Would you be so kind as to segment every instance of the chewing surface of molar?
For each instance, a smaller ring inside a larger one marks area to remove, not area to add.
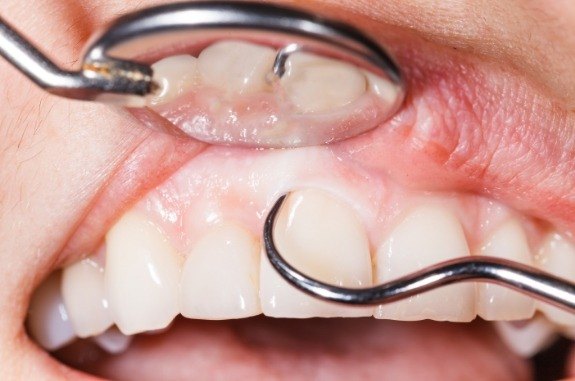
[[[181,265],[181,259],[159,229],[136,212],[128,212],[113,226],[106,236],[106,258],[105,283],[110,312],[118,328],[125,334],[132,334],[166,327],[179,312],[178,294]]]
[[[61,287],[64,301],[71,321],[75,331],[78,336],[84,338],[102,333],[111,326],[113,322],[108,309],[108,301],[106,300],[104,282],[104,269],[95,259],[87,258],[68,267],[63,270]]]
[[[421,205],[412,210],[393,230],[378,248],[376,253],[375,278],[376,283],[383,283],[432,265],[452,258],[465,257],[470,255],[464,232],[460,223],[450,210],[445,207],[437,205]],[[374,317],[398,320],[422,320],[426,319],[465,322],[471,321],[475,316],[475,288],[472,283],[451,285],[400,301],[377,307]]]
[[[535,311],[535,303],[532,298],[522,295],[513,290],[498,285],[485,283],[477,285],[477,314],[486,320],[521,320],[531,318]],[[482,244],[478,254],[488,256],[508,259],[531,266],[535,265],[524,229],[517,220],[512,219],[497,227],[492,233]]]
[[[228,95],[243,95],[261,91],[271,88],[266,78],[272,70],[276,53],[274,49],[250,43],[239,41],[228,40],[218,42],[209,46],[202,51],[198,57],[198,64],[201,77],[204,85],[211,86],[221,90]]]
[[[179,55],[167,57],[153,64],[152,63],[153,75],[153,80],[159,87],[156,92],[149,96],[147,100],[148,104],[152,106],[167,103],[174,100],[198,86],[199,76],[197,58],[189,55]]]
[[[350,64],[332,59],[323,58],[316,55],[305,53],[294,53],[286,60],[286,70],[280,81],[282,89],[297,112],[306,113],[316,113],[325,112],[340,108],[353,102],[366,92],[366,76],[357,68]]]
[[[210,229],[194,246],[191,252],[187,256],[183,267],[180,292],[181,304],[181,312],[184,317],[202,319],[230,319],[247,317],[260,314],[261,310],[258,296],[259,288],[259,265],[260,244],[250,232],[235,224],[228,223]]]
[[[540,268],[572,282],[575,282],[575,246],[557,233],[550,233],[546,238],[540,248],[537,258]],[[544,313],[550,321],[564,326],[575,327],[575,317],[573,314],[544,303],[538,302],[538,309]]]
[[[31,335],[39,345],[48,350],[56,350],[73,341],[76,337],[74,330],[63,301],[60,288],[61,280],[61,274],[59,271],[52,274],[37,288],[32,297],[29,308],[27,325]]]
[[[376,76],[343,61],[330,59],[307,53],[295,53],[287,59],[285,75],[278,79],[273,77],[273,65],[277,50],[262,45],[232,40],[222,40],[205,47],[196,58],[184,55],[169,57],[154,63],[155,79],[160,85],[160,92],[147,98],[148,105],[159,114],[185,133],[200,140],[213,143],[281,147],[322,144],[347,138],[371,129],[383,122],[399,102],[401,90],[386,78]]]
[[[307,189],[291,193],[277,217],[274,234],[276,245],[287,261],[305,273],[322,281],[346,287],[367,287],[372,285],[371,263],[368,238],[365,230],[351,208],[324,191],[312,189]],[[374,308],[356,308],[337,305],[317,300],[295,289],[279,276],[272,268],[266,256],[261,257],[260,292],[263,313],[268,316],[302,318],[306,317],[371,316]]]

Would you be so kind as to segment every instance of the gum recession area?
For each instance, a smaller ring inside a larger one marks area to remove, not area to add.
[[[526,143],[547,121],[552,129],[534,144],[543,144],[542,150],[550,154],[548,161],[555,162],[560,154],[553,138],[559,129],[569,126],[570,121],[550,104],[537,99],[527,99],[525,89],[509,86],[505,101],[489,103],[489,97],[499,84],[488,84],[484,93],[469,84],[482,82],[473,70],[465,71],[451,61],[449,69],[439,64],[428,71],[407,76],[413,84],[406,108],[392,121],[374,132],[328,149],[336,159],[344,161],[351,167],[355,164],[365,170],[386,173],[403,184],[422,189],[477,190],[504,181],[505,170],[495,167],[496,163],[508,163],[527,151],[524,143],[517,141],[517,132],[525,131]],[[355,358],[350,354],[359,352],[352,348],[335,353],[339,361],[345,360],[344,354],[349,354],[349,362],[364,361],[367,356],[375,364],[372,377],[380,379],[382,373],[396,375],[396,379],[428,378],[449,379],[461,379],[460,375],[469,375],[470,363],[452,358],[463,353],[475,359],[486,359],[484,363],[477,361],[484,370],[473,375],[485,374],[487,379],[528,379],[527,364],[520,362],[502,348],[492,336],[485,334],[484,328],[477,329],[450,325],[425,323],[386,323],[375,328],[367,325],[361,328],[373,334],[379,333],[378,355],[363,352],[363,358]],[[250,363],[249,357],[262,366],[251,369],[267,370],[272,376],[277,374],[259,349],[264,348],[230,334],[232,322],[210,330],[211,323],[188,322],[185,327],[191,339],[170,340],[172,347],[162,346],[162,336],[137,338],[133,349],[124,356],[134,355],[134,360],[147,359],[146,354],[154,354],[149,359],[162,359],[162,353],[174,353],[179,358],[187,353],[205,361],[205,351],[197,347],[192,351],[193,341],[204,338],[203,344],[214,343],[212,368],[205,370],[215,372],[217,364],[223,364],[221,370],[230,369],[224,364],[234,361]],[[529,200],[512,198],[512,194],[524,194],[527,185],[540,182],[532,180],[549,172],[535,165],[528,168],[522,176],[516,177],[516,168],[510,167],[507,172],[512,181],[497,195],[517,207],[529,211]],[[249,328],[273,337],[283,351],[275,353],[278,360],[299,350],[289,339],[291,330],[306,329],[305,323],[299,328],[288,322],[285,335],[265,331],[273,324],[250,320],[245,325],[254,324]],[[284,368],[299,364],[312,372],[315,366],[313,353],[319,356],[323,350],[330,352],[334,348],[315,344],[299,358],[301,362],[284,363]],[[176,380],[185,371],[194,372],[193,362],[179,363],[173,357],[169,363],[165,357],[167,368],[172,366]],[[521,112],[525,106],[513,108],[519,95],[521,100],[531,103],[540,102],[541,115],[526,115]],[[102,365],[102,373],[110,376],[130,371],[129,363],[123,372],[120,359]],[[422,374],[411,368],[410,355],[418,354],[428,359],[421,363]],[[561,211],[543,205],[553,218],[573,210],[573,205]],[[559,185],[554,187],[549,184],[546,189],[551,196],[560,195],[563,190]],[[509,146],[498,159],[492,157],[499,144]],[[453,352],[432,349],[446,346],[446,338],[452,345]],[[243,351],[224,353],[236,338],[234,348],[241,347]],[[527,192],[527,196],[537,199],[541,192],[537,190]],[[395,332],[391,344],[382,338],[391,332]],[[175,332],[188,338],[177,323]],[[203,154],[211,154],[209,149],[195,158],[201,162]],[[556,115],[552,124],[545,115]],[[341,330],[346,331],[346,324],[361,324],[342,322]],[[411,339],[416,345],[404,347]],[[551,204],[554,197],[542,198]],[[247,372],[244,367],[235,368],[239,372]],[[457,339],[449,340],[450,335],[457,335]],[[293,370],[290,380],[299,371]],[[161,363],[154,360],[150,367]],[[556,150],[546,149],[554,145]],[[387,366],[383,372],[379,366]]]

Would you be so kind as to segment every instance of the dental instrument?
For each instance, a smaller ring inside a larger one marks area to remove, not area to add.
[[[290,8],[252,2],[211,1],[207,2],[187,2],[160,6],[139,11],[122,17],[91,39],[79,69],[72,72],[62,69],[38,50],[4,20],[0,17],[0,54],[40,87],[53,94],[73,99],[108,102],[133,107],[144,107],[146,95],[154,92],[158,86],[153,80],[153,71],[149,63],[139,60],[138,56],[156,51],[168,42],[185,44],[192,41],[199,46],[223,38],[243,38],[274,42],[286,48],[279,50],[272,74],[281,78],[287,57],[295,51],[311,52],[333,58],[344,59],[392,82],[401,90],[397,102],[390,108],[389,115],[393,115],[403,99],[403,83],[399,69],[383,48],[355,28]]]
[[[462,257],[436,264],[413,273],[370,288],[345,288],[322,282],[300,271],[288,263],[281,254],[275,244],[273,234],[276,217],[286,197],[282,195],[271,209],[264,223],[263,236],[265,250],[271,264],[281,277],[294,287],[318,299],[349,305],[379,305],[401,300],[447,285],[467,281],[484,281],[504,286],[531,297],[556,306],[571,313],[575,313],[575,284],[532,267],[509,260],[485,256]]]

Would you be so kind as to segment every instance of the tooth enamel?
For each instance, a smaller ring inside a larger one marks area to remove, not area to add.
[[[336,60],[319,57],[311,54],[301,53],[295,53],[286,60],[286,71],[280,82],[288,98],[298,111],[302,113],[313,113],[324,112],[337,109],[351,103],[360,97],[366,90],[366,76],[357,68],[349,64]]]
[[[103,350],[110,354],[119,354],[125,352],[128,348],[132,340],[132,336],[128,336],[121,333],[116,327],[113,327],[101,334],[92,338],[93,341]]]
[[[179,55],[165,58],[155,63],[151,66],[153,70],[153,79],[160,87],[158,91],[148,98],[149,105],[158,105],[166,103],[175,99],[197,86],[199,79],[197,58],[187,55]]]
[[[50,351],[58,349],[73,341],[76,336],[63,301],[60,288],[61,280],[61,272],[56,272],[51,275],[37,288],[32,297],[29,308],[27,325],[30,335],[34,338],[39,345]]]
[[[482,283],[477,285],[477,313],[485,320],[523,320],[532,317],[535,311],[535,303],[532,298],[525,296],[507,288],[492,284]],[[520,223],[516,220],[511,220],[504,223],[499,227],[484,241],[480,250],[481,255],[503,258],[512,260],[529,265],[532,265],[530,248],[524,231]]]
[[[104,269],[93,259],[87,258],[68,267],[63,271],[62,278],[62,295],[71,321],[75,331],[78,336],[83,338],[99,334],[103,332],[113,324],[111,317],[108,310],[108,303],[105,297],[104,282]]]
[[[265,90],[269,88],[266,77],[272,70],[276,52],[270,48],[240,41],[222,41],[209,46],[201,52],[198,58],[199,69],[203,83],[225,91],[229,94],[247,94]]]
[[[539,268],[543,270],[573,282],[575,281],[575,246],[560,235],[556,233],[554,234],[549,234],[545,239],[543,244],[540,249],[539,254],[537,259]],[[537,308],[552,322],[566,326],[575,327],[575,315],[544,303],[538,301]]]
[[[135,212],[127,212],[106,235],[107,250],[106,257],[105,283],[110,312],[113,319],[120,330],[127,335],[149,330],[165,328],[179,312],[178,297],[180,270],[180,259],[177,252],[173,249],[159,229]]]
[[[396,103],[399,95],[399,88],[388,80],[377,76],[371,73],[365,72],[368,81],[368,85],[371,92],[375,94],[387,104],[392,105]]]
[[[187,257],[182,271],[181,290],[181,313],[188,318],[209,319],[214,320],[240,318],[256,315],[261,313],[258,294],[259,286],[259,272],[258,268],[260,251],[261,247],[254,237],[246,230],[235,225],[229,224],[223,226],[215,227],[199,240]]]
[[[494,322],[495,328],[503,342],[515,353],[525,358],[531,357],[547,347],[557,338],[557,334],[552,324],[540,315],[525,322],[506,322],[502,321]]]
[[[375,275],[377,283],[384,283],[423,268],[452,258],[469,256],[470,255],[463,229],[459,221],[450,211],[443,207],[431,205],[418,207],[400,222],[381,245],[377,251]],[[475,317],[475,289],[473,284],[465,283],[445,287],[412,297],[406,300],[378,306],[374,315],[377,318],[381,318],[410,321],[428,319],[443,321],[465,322],[470,321]]]
[[[287,261],[300,270],[320,280],[345,287],[366,287],[371,285],[371,264],[368,239],[365,231],[352,209],[340,201],[320,190],[304,190],[292,193],[286,200],[276,220],[274,236],[278,248]],[[373,312],[373,307],[361,308],[345,307],[317,300],[300,292],[287,283],[273,270],[266,256],[262,253],[260,277],[260,295],[263,313],[269,316],[303,318],[309,317],[370,316]]]

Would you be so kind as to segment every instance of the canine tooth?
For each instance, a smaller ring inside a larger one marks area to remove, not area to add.
[[[149,330],[165,328],[179,312],[178,297],[178,286],[180,274],[180,260],[177,252],[173,249],[159,229],[136,212],[127,212],[106,235],[107,250],[106,257],[105,283],[111,316],[120,330],[127,335]]]
[[[258,268],[260,251],[261,247],[254,237],[246,230],[233,224],[227,224],[222,226],[215,227],[199,240],[187,257],[182,271],[181,290],[181,313],[188,318],[211,319],[215,320],[224,319],[241,318],[256,315],[261,313],[258,294],[259,286],[259,272]]]
[[[487,320],[523,320],[532,317],[535,311],[535,303],[532,298],[522,295],[513,290],[494,284],[481,283],[477,285],[477,292],[476,299],[478,315]],[[529,265],[532,265],[531,254],[530,248],[524,231],[520,223],[516,220],[509,220],[496,229],[483,243],[479,254],[489,256],[508,259]]]
[[[366,287],[372,285],[371,266],[368,238],[362,225],[351,208],[323,191],[311,189],[293,192],[286,200],[276,220],[274,236],[278,248],[284,257],[298,269],[322,281],[346,287]],[[370,316],[373,312],[373,307],[361,308],[345,307],[317,300],[295,289],[281,278],[271,266],[265,254],[262,254],[260,272],[260,295],[263,313],[269,316],[303,318],[309,317]]]
[[[459,221],[450,211],[443,207],[432,205],[425,205],[417,208],[407,215],[393,230],[384,242],[378,247],[376,261],[376,283],[386,282],[439,262],[458,257],[464,257],[470,255],[463,229]],[[383,318],[407,321],[429,319],[443,321],[467,322],[472,320],[475,316],[475,297],[474,285],[469,283],[448,286],[412,297],[406,300],[378,306],[374,316],[378,318]]]
[[[200,54],[198,58],[199,71],[204,84],[223,90],[228,94],[247,94],[265,90],[270,87],[267,81],[267,76],[272,70],[276,53],[273,49],[245,42],[229,40],[218,42],[204,49]]]
[[[285,91],[287,96],[298,111],[302,113],[312,113],[325,112],[342,107],[358,99],[366,90],[366,76],[357,68],[352,65],[333,59],[323,58],[312,54],[302,53],[294,53],[286,60],[286,70],[280,81],[282,87]]]
[[[103,333],[93,337],[92,339],[100,348],[108,353],[113,354],[119,354],[125,352],[128,348],[131,342],[133,337],[125,335],[119,331],[116,327],[112,327]]]
[[[199,76],[197,58],[189,55],[178,55],[165,58],[151,65],[153,72],[153,80],[160,86],[159,91],[148,98],[149,105],[158,105],[166,103],[175,99],[197,86]]]
[[[539,250],[538,261],[539,268],[558,276],[574,282],[575,280],[575,245],[572,244],[559,234],[555,233],[548,235],[545,239],[543,244]],[[575,327],[575,316],[567,312],[542,302],[537,302],[537,308],[552,322],[566,326]]]
[[[63,301],[60,288],[61,280],[61,273],[57,272],[49,276],[35,291],[31,299],[28,315],[28,328],[31,335],[40,346],[50,351],[58,349],[73,341],[76,336]]]
[[[78,336],[83,338],[99,334],[103,332],[113,324],[108,308],[108,303],[105,296],[104,283],[104,269],[93,259],[87,258],[72,265],[63,270],[62,277],[62,295],[71,321],[75,331]]]
[[[552,324],[540,315],[524,322],[512,322],[498,321],[494,322],[494,326],[502,341],[515,353],[525,358],[531,357],[550,345],[558,336]]]

